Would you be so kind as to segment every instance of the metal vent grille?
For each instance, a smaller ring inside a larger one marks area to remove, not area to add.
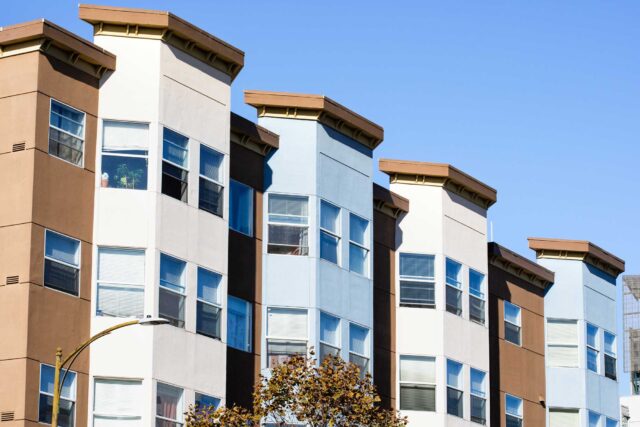
[[[19,276],[17,275],[13,276],[7,276],[6,279],[6,285],[18,284],[19,282]]]
[[[0,421],[2,422],[13,421],[15,418],[15,412],[13,411],[2,411],[4,412],[0,412]]]
[[[14,144],[13,145],[12,151],[14,152],[21,151],[25,150],[25,146],[26,146],[25,142],[20,143]]]

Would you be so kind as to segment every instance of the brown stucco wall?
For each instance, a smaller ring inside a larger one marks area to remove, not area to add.
[[[533,426],[545,424],[545,409],[540,400],[545,401],[544,316],[544,290],[495,266],[489,265],[489,305],[491,384],[491,424],[495,426],[506,426],[505,413],[505,392],[524,399],[524,424]],[[517,346],[504,340],[504,304],[505,300],[521,307],[522,333],[522,346]]]

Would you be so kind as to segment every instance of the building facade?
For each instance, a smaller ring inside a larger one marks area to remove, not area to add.
[[[636,275],[623,276],[623,310],[624,340],[623,344],[624,352],[624,371],[628,376],[624,381],[629,381],[631,394],[627,396],[621,396],[621,420],[626,418],[627,425],[631,427],[640,425],[640,276]]]

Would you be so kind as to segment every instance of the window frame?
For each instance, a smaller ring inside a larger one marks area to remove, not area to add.
[[[446,410],[448,415],[450,415],[461,418],[464,418],[464,364],[455,360],[446,358],[446,375],[447,397],[447,401]],[[460,393],[460,398],[461,413],[460,415],[449,412],[449,402],[448,390],[450,389],[454,390]],[[449,364],[450,362],[460,366],[459,377],[459,381],[462,385],[462,389],[455,386],[450,385],[449,380]]]
[[[111,414],[99,413],[95,411],[96,382],[105,381],[109,381],[125,383],[137,383],[140,387],[140,398],[142,401],[143,397],[142,379],[133,378],[107,377],[97,376],[93,378],[93,399],[91,411],[91,416],[92,426],[95,426],[95,417],[97,416],[104,419],[113,419],[130,421],[135,420],[142,420],[142,410],[140,415],[127,415]]]
[[[591,421],[592,416],[597,417],[597,419],[595,427],[602,427],[602,423],[601,422],[603,418],[603,415],[597,412],[591,410],[587,410],[587,425],[588,427],[592,427],[592,425]],[[605,421],[606,423],[606,418]]]
[[[160,174],[161,176],[160,189],[160,193],[166,196],[184,203],[188,204],[189,198],[188,194],[190,186],[189,182],[190,170],[190,165],[189,158],[190,152],[191,138],[166,126],[161,125],[162,133],[162,146]],[[177,168],[186,173],[186,180],[179,179],[174,176],[168,175],[186,185],[185,195],[185,200],[179,199],[164,192],[163,182],[163,178],[165,174],[164,169],[164,164],[165,162],[170,165]],[[186,166],[179,165],[170,160],[165,158],[165,152],[164,145],[165,141],[174,146],[178,145],[172,142],[173,141],[166,140],[164,134],[165,130],[168,130],[177,134],[187,139],[186,148],[187,153],[186,156]]]
[[[292,256],[309,256],[310,249],[309,234],[310,227],[309,214],[310,197],[306,195],[302,195],[286,193],[267,193],[267,226],[266,235],[267,254],[271,255]],[[305,223],[289,223],[275,220],[271,220],[270,203],[272,196],[279,196],[302,199],[306,200],[307,208],[307,216],[295,215],[287,215],[291,217],[306,218]],[[271,236],[270,227],[273,226],[277,226],[294,227],[307,230],[307,246],[295,246],[278,243],[271,243]],[[273,245],[278,247],[297,248],[301,251],[306,248],[306,253],[295,254],[289,253],[284,254],[272,252],[268,249]]]
[[[82,282],[82,242],[81,240],[47,228],[45,228],[44,231],[43,253],[42,282],[45,288],[68,295],[73,297],[80,298]],[[47,286],[45,279],[46,264],[46,260],[61,264],[67,267],[76,269],[78,274],[77,285],[78,289],[76,294],[64,291],[53,287]],[[78,266],[75,266],[66,262],[54,259],[46,255],[47,233],[52,233],[76,241],[78,244],[77,256],[78,262]]]
[[[69,401],[73,403],[73,425],[70,427],[75,427],[77,419],[76,413],[77,397],[77,372],[66,369],[61,369],[60,374],[60,382],[62,382],[64,375],[68,372],[73,374],[73,399],[63,397],[61,391],[60,396],[60,401],[64,400]],[[38,423],[43,424],[51,424],[51,422],[47,423],[40,421],[41,412],[40,399],[41,395],[50,396],[53,400],[53,393],[42,391],[42,371],[44,366],[48,367],[54,370],[55,374],[55,366],[44,363],[39,363],[39,372],[38,405]],[[64,384],[60,384],[60,389],[62,390]],[[64,378],[66,383],[68,381]]]
[[[402,380],[400,372],[401,370],[402,358],[420,358],[424,362],[433,364],[434,374],[436,373],[437,365],[435,356],[429,356],[410,354],[400,354],[398,360],[398,390],[401,391],[403,386],[408,386],[416,388],[429,389],[433,389],[434,399],[434,411],[410,409],[402,409],[402,401],[400,397],[401,392],[398,395],[399,409],[403,411],[428,412],[435,413],[437,405],[437,380],[435,374],[433,383],[421,381],[410,381]]]
[[[201,409],[205,409],[204,408],[200,408],[197,404],[198,400],[198,396],[203,396],[207,398],[218,400],[218,403],[214,409],[218,409],[222,404],[223,399],[221,398],[197,391],[195,391],[194,394],[194,405],[193,403],[194,408],[197,407]]]
[[[103,160],[104,156],[142,159],[146,160],[147,178],[144,189],[115,187],[111,186],[103,187],[101,183],[99,188],[111,188],[117,190],[147,191],[149,187],[149,155],[150,133],[150,123],[148,122],[129,121],[125,120],[109,119],[101,119],[101,136],[100,159],[100,174],[97,173],[99,179],[102,180],[102,175],[104,172],[103,168],[104,162]],[[146,155],[140,154],[133,154],[111,153],[104,151],[104,135],[105,123],[123,123],[143,125],[147,126],[148,145],[147,146]]]
[[[353,246],[357,247],[358,249],[363,250],[365,254],[364,259],[364,265],[362,273],[356,271],[352,268],[351,251],[349,253],[349,271],[364,277],[368,278],[370,274],[370,248],[367,246],[370,246],[370,235],[371,221],[368,220],[352,212],[349,212],[349,249]],[[363,244],[357,242],[351,239],[351,220],[352,216],[356,218],[367,223],[365,231],[363,235]],[[365,246],[368,241],[369,245]]]
[[[399,292],[399,307],[416,308],[435,309],[437,296],[436,295],[436,256],[433,254],[428,254],[408,252],[400,252],[398,256]],[[402,275],[400,267],[401,263],[401,259],[403,255],[409,255],[427,257],[431,258],[433,262],[434,274],[432,277],[422,276]],[[432,287],[434,296],[433,300],[433,304],[423,303],[410,303],[402,301],[402,282],[407,282],[425,284],[430,284]]]
[[[319,246],[319,258],[333,264],[340,266],[341,264],[341,245],[342,223],[342,209],[338,206],[324,199],[320,199],[319,220],[318,222],[319,236],[318,242]],[[322,221],[323,205],[327,205],[333,208],[337,209],[336,224],[336,231],[334,232],[322,226]],[[323,233],[327,235],[331,238],[335,239],[336,243],[336,263],[322,256],[322,237]]]
[[[87,113],[57,99],[50,96],[49,101],[49,112],[48,125],[47,154],[80,168],[84,169],[86,145],[86,121]],[[81,139],[82,141],[82,155],[80,164],[76,164],[58,156],[50,153],[51,132],[50,131],[52,127],[56,130],[64,133],[74,138]],[[82,114],[83,118],[82,128],[83,130],[81,138],[51,124],[52,106],[54,102]]]
[[[146,248],[119,247],[115,246],[97,246],[96,259],[96,276],[95,315],[102,317],[125,318],[144,318],[144,297],[146,281]],[[112,281],[108,281],[100,280],[100,251],[105,249],[116,250],[120,252],[141,252],[143,257],[143,280],[142,284],[123,283]],[[99,292],[101,285],[105,285],[117,288],[121,290],[128,289],[137,289],[142,291],[143,297],[143,309],[140,316],[130,316],[122,317],[99,313]]]
[[[593,324],[585,321],[585,338],[586,360],[586,366],[587,370],[595,373],[600,375],[600,350],[599,346],[600,342],[600,328]],[[589,344],[589,329],[590,327],[595,329],[595,335],[594,340],[595,342],[595,346]],[[595,353],[596,369],[594,370],[589,366],[589,362],[590,354],[592,354]]]
[[[506,393],[505,394],[505,421],[510,417],[514,418],[520,421],[520,426],[524,426],[524,401],[522,398]],[[508,408],[507,402],[508,398],[515,399],[519,401],[519,414],[509,413]]]
[[[196,277],[196,334],[198,334],[210,338],[218,340],[222,340],[222,313],[223,309],[220,295],[221,293],[222,282],[224,277],[222,274],[207,268],[201,266],[197,266]],[[213,307],[218,309],[218,321],[219,323],[218,328],[219,336],[214,336],[198,331],[198,316],[199,312],[198,307],[199,303]],[[216,289],[217,296],[216,298],[217,302],[215,303],[210,302],[205,299],[200,297],[200,282],[199,277],[200,270],[216,275],[219,277],[218,285]]]
[[[155,394],[156,392],[156,409],[154,415],[154,420],[156,425],[158,419],[159,419],[165,422],[171,423],[175,426],[181,426],[185,425],[184,412],[185,396],[185,389],[172,384],[167,383],[159,381],[156,381]],[[159,415],[157,408],[157,403],[158,389],[160,385],[170,387],[180,391],[180,397],[179,402],[176,408],[176,416],[180,416],[181,420],[179,419],[172,419]]]
[[[575,368],[579,367],[580,361],[580,357],[579,353],[580,348],[578,323],[577,319],[555,318],[545,318],[545,366],[552,367],[570,367]],[[575,339],[575,344],[570,344],[566,342],[558,343],[550,342],[549,331],[549,323],[556,324],[570,324],[574,327]],[[549,356],[551,352],[549,348],[574,349],[575,351],[575,359],[573,364],[569,366],[560,364],[550,364],[551,359]],[[561,408],[557,408],[556,409],[561,410]]]
[[[463,283],[460,279],[462,274],[463,264],[445,255],[445,311],[456,316],[463,317],[464,310],[462,302],[463,288]],[[446,292],[448,288],[453,289],[459,295],[460,305],[459,307],[455,307],[457,311],[451,311],[455,308],[448,302],[448,293]],[[454,283],[450,283],[450,278],[447,273],[448,271],[448,266],[450,262],[459,266],[457,278]]]
[[[469,371],[470,383],[469,396],[470,394],[470,417],[471,422],[482,425],[486,425],[487,421],[487,405],[486,407],[487,399],[487,372],[476,368],[470,367]],[[471,403],[474,397],[480,399],[484,401],[484,418],[482,421],[478,421],[474,420],[472,411],[473,407]],[[474,372],[480,373],[483,375],[482,384],[483,389],[482,394],[473,391],[472,384],[471,380]]]
[[[271,354],[269,350],[269,343],[290,343],[300,345],[304,344],[305,348],[305,353],[295,353],[305,356],[309,353],[309,327],[310,323],[309,318],[309,309],[305,308],[280,306],[267,306],[267,321],[265,337],[266,347],[265,351],[266,355],[266,362],[267,368],[272,368],[277,365],[271,366]],[[305,312],[306,320],[306,325],[305,338],[295,337],[285,337],[271,334],[271,329],[269,323],[269,311],[271,310],[294,311]]]
[[[618,427],[620,424],[619,420],[613,419],[615,418],[605,417],[605,427]],[[612,425],[610,425],[610,423],[615,423]]]
[[[349,340],[348,344],[349,348],[349,362],[352,363],[351,356],[355,356],[356,360],[359,358],[366,360],[366,368],[364,371],[360,368],[360,374],[362,378],[368,373],[370,373],[371,358],[370,353],[371,355],[371,334],[372,329],[362,325],[353,322],[349,322]],[[362,354],[357,352],[353,350],[351,345],[352,327],[358,328],[362,329],[366,331],[365,346],[365,352]]]
[[[178,296],[183,299],[183,319],[177,319],[179,321],[182,322],[181,326],[175,325],[171,322],[176,319],[167,319],[170,321],[169,325],[183,329],[186,327],[186,306],[188,283],[188,267],[189,263],[187,261],[160,251],[158,284],[158,311],[159,317],[163,317],[160,314],[160,290],[171,292],[173,294]],[[167,286],[163,286],[161,277],[160,276],[160,271],[162,267],[162,257],[164,256],[171,258],[184,264],[183,277],[184,282],[183,291],[180,292]]]
[[[253,310],[254,306],[252,302],[246,300],[232,295],[227,295],[227,310],[226,333],[227,333],[226,340],[226,345],[234,349],[248,353],[253,353],[253,316],[254,318]],[[245,313],[247,325],[246,326],[246,344],[245,348],[239,348],[229,343],[229,322],[228,320],[232,312],[230,309],[231,304],[228,303],[230,299],[241,301],[244,305],[246,309]]]
[[[234,231],[245,235],[249,237],[254,237],[255,208],[255,189],[249,185],[243,183],[237,180],[230,178],[229,181],[229,228]],[[234,184],[249,189],[250,195],[250,204],[249,208],[250,212],[249,229],[249,233],[246,233],[231,226],[231,220],[232,214],[231,210],[232,202],[231,194]]]
[[[331,349],[336,351],[336,356],[340,356],[341,352],[341,345],[342,319],[338,316],[333,315],[323,311],[320,311],[319,319],[320,318],[319,324],[320,328],[320,332],[318,335],[319,346],[318,357],[319,364],[325,359],[322,356],[322,347],[325,346],[330,347]],[[338,321],[337,322],[336,343],[329,342],[322,339],[322,317],[324,316]]]
[[[615,334],[603,329],[603,338],[604,346],[603,350],[605,362],[604,367],[604,373],[605,377],[613,380],[617,382],[617,338],[616,334]],[[607,371],[607,358],[613,359],[613,365],[614,369],[613,376],[609,375]],[[607,350],[607,334],[613,338],[613,352]]]
[[[503,318],[505,331],[504,336],[505,341],[522,348],[523,343],[522,336],[522,309],[521,307],[506,300],[503,300]],[[516,343],[507,338],[506,327],[507,323],[517,328],[518,334],[518,343]],[[515,323],[507,319],[506,312],[507,306],[511,306],[517,308],[518,312],[518,323]]]
[[[206,144],[200,143],[198,153],[200,161],[198,165],[198,209],[216,216],[220,218],[224,218],[224,201],[225,185],[223,181],[224,180],[226,164],[226,156],[221,152]],[[201,178],[220,187],[220,195],[221,211],[220,215],[207,209],[204,209],[201,204],[201,195],[202,191],[200,182]],[[222,177],[222,180],[218,181],[207,176],[202,173],[201,162],[202,154],[203,150],[208,150],[221,156],[221,159],[219,171],[219,177]]]
[[[487,297],[485,289],[486,289],[486,275],[474,269],[470,268],[468,270],[469,294],[469,320],[482,325],[486,325],[486,301]],[[482,319],[478,319],[472,316],[471,303],[472,298],[477,300],[482,303]],[[472,293],[472,287],[471,289],[472,278],[471,280],[473,274],[475,274],[482,277],[480,285],[481,290],[476,293],[475,289]]]

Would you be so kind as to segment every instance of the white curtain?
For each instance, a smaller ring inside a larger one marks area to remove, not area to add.
[[[98,257],[98,280],[102,282],[133,284],[134,285],[144,285],[144,281],[145,255],[144,250],[134,250],[114,248],[99,248]]]
[[[433,279],[434,275],[434,256],[432,255],[431,255],[400,253],[400,276],[415,277],[430,279]]]
[[[550,320],[547,321],[547,340],[548,344],[574,345],[578,345],[577,321],[573,320]]]
[[[269,337],[274,338],[300,339],[307,340],[307,310],[291,309],[269,308],[268,313],[267,325]]]
[[[142,382],[130,380],[95,379],[94,398],[94,413],[105,416],[121,416],[132,417],[141,416],[142,400]]]
[[[132,150],[139,150],[148,151],[149,141],[149,128],[148,124],[144,123],[118,122],[114,121],[103,121],[103,151],[109,151]]]
[[[435,357],[411,356],[400,356],[400,381],[404,382],[425,383],[435,384]]]
[[[579,412],[576,410],[564,410],[550,409],[549,412],[550,427],[579,427],[580,424],[579,419]]]

